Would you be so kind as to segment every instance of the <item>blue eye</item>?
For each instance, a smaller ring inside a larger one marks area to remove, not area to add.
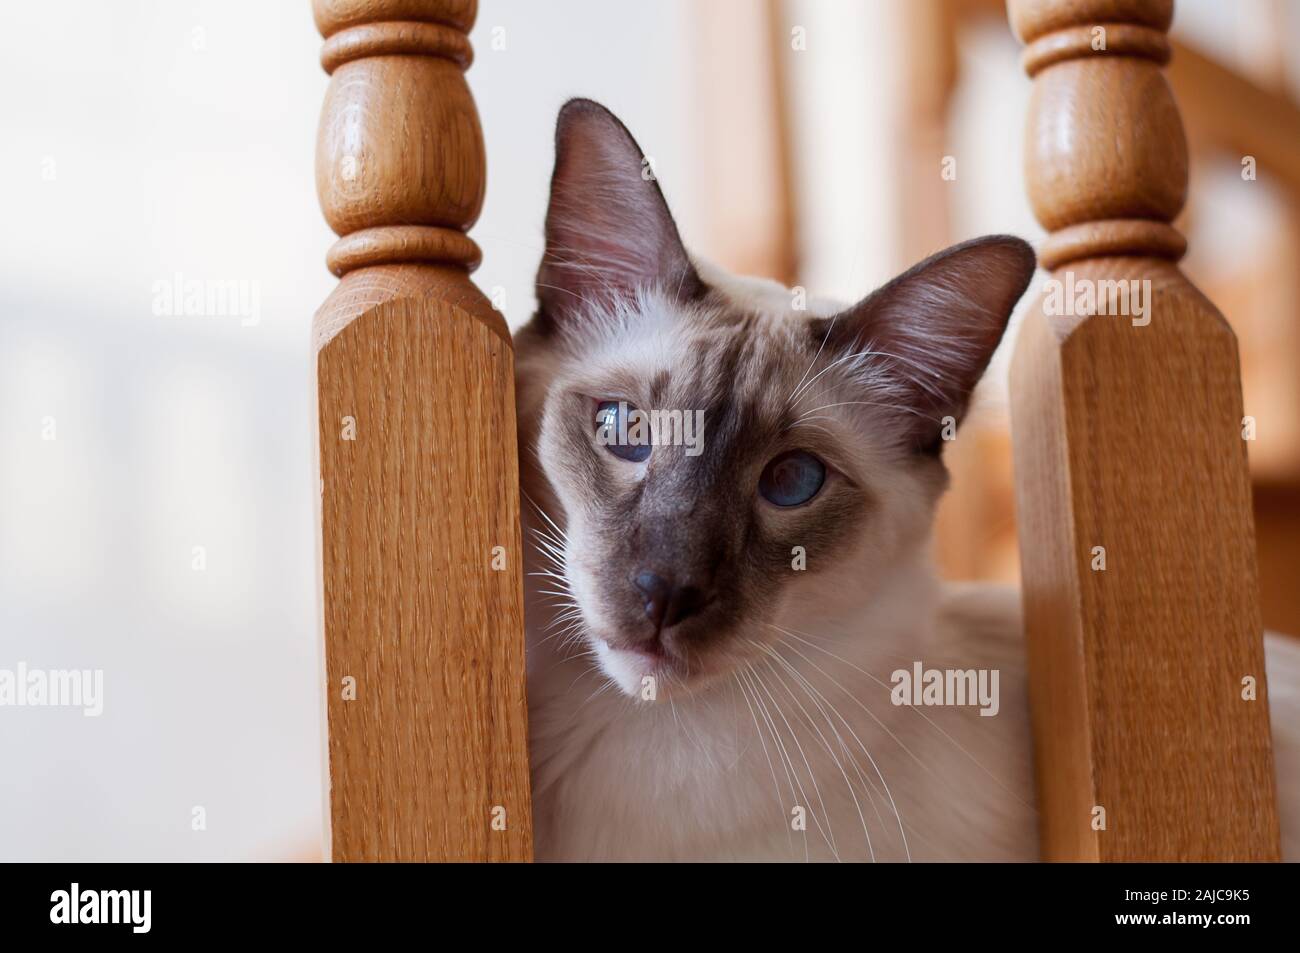
[[[813,455],[800,449],[782,454],[770,461],[764,469],[759,480],[759,491],[764,498],[778,506],[787,507],[799,505],[813,498],[824,484],[826,475],[825,465]]]
[[[597,441],[616,457],[632,462],[644,462],[650,455],[652,450],[648,422],[642,422],[641,413],[624,402],[603,401],[598,404],[595,423]]]

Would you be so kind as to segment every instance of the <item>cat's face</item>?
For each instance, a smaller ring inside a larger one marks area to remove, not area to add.
[[[989,239],[950,249],[843,312],[795,306],[800,299],[777,286],[703,274],[685,254],[656,182],[643,176],[640,150],[618,121],[596,104],[578,100],[561,111],[545,256],[538,280],[540,314],[518,337],[519,399],[525,490],[563,529],[552,547],[558,584],[573,604],[569,619],[607,674],[627,693],[644,697],[697,688],[763,654],[785,629],[862,604],[900,562],[918,559],[945,476],[937,451],[956,423],[1032,270],[1032,252],[1013,239]]]

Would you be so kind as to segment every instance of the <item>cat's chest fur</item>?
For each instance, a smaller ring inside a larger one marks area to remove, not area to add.
[[[642,702],[605,689],[584,660],[541,666],[529,680],[537,857],[541,860],[845,860],[1034,859],[1037,855],[1037,823],[1032,801],[1028,723],[1014,598],[995,590],[951,599],[927,631],[882,634],[888,645],[869,640],[786,641],[782,655],[696,698]],[[891,672],[919,663],[937,669],[953,660],[999,671],[999,714],[980,717],[977,707],[906,707],[891,703]]]

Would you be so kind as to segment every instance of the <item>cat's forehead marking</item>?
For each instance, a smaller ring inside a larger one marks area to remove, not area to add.
[[[665,400],[668,388],[671,382],[671,372],[667,369],[659,369],[651,378],[649,382],[649,392],[652,406],[658,406]]]
[[[816,361],[816,342],[809,332],[808,315],[791,309],[786,298],[760,300],[711,289],[700,302],[683,306],[651,294],[638,302],[640,319],[619,322],[617,335],[607,338],[610,358],[640,380],[632,392],[640,392],[650,408],[704,412],[709,443],[720,450],[724,445],[734,447],[741,436],[751,441],[778,435],[792,424],[800,406],[812,395],[795,396],[795,392]],[[820,393],[833,382],[824,377],[815,389]],[[590,367],[579,359],[578,368]]]
[[[772,396],[780,392],[794,366],[809,359],[796,337],[789,320],[754,312],[738,313],[700,330],[692,343],[690,373],[714,404],[739,401],[764,405],[773,404]],[[791,389],[786,387],[780,398]]]
[[[739,465],[748,464],[748,446],[758,449],[774,438],[790,423],[792,410],[789,398],[811,357],[799,345],[790,328],[777,325],[766,316],[751,312],[732,315],[730,320],[705,321],[681,342],[681,349],[667,369],[667,385],[658,396],[670,406],[704,411],[709,463],[733,457]]]

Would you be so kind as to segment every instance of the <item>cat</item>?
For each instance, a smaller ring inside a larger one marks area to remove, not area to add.
[[[527,568],[528,684],[536,857],[540,860],[1033,860],[1040,855],[1018,598],[1010,588],[938,585],[927,552],[935,505],[948,482],[941,454],[1036,268],[1031,247],[1015,237],[987,236],[939,252],[850,307],[798,297],[776,282],[731,276],[686,252],[661,190],[630,133],[612,113],[590,100],[572,100],[560,112],[536,315],[516,334],[517,396],[526,531],[534,541]],[[935,707],[926,705],[924,667],[992,675],[996,698]],[[1278,749],[1279,777],[1295,777],[1294,755]],[[679,421],[701,423],[694,454]],[[1282,699],[1294,724],[1298,699],[1274,689],[1274,706]],[[1292,675],[1300,675],[1299,652],[1279,646]]]

